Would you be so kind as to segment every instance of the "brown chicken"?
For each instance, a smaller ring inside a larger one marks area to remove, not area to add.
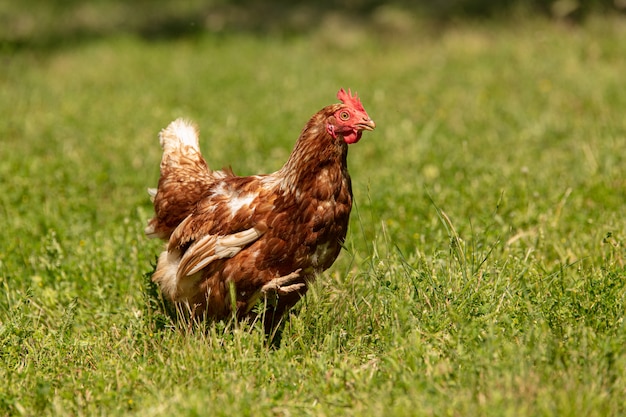
[[[149,190],[154,203],[155,217],[149,221],[145,233],[150,237],[157,237],[167,241],[167,248],[159,256],[153,279],[159,286],[165,298],[184,308],[193,318],[223,319],[235,312],[239,318],[247,317],[260,297],[267,297],[271,304],[264,315],[265,330],[269,333],[279,324],[282,317],[306,292],[308,283],[319,273],[330,267],[338,256],[346,235],[352,203],[351,181],[347,166],[348,144],[359,142],[363,130],[374,130],[375,124],[366,112],[357,96],[341,89],[336,96],[344,103],[327,106],[314,115],[304,127],[286,164],[274,174],[239,177],[230,170],[211,171],[201,154],[196,126],[179,118],[160,133],[160,143],[163,149],[158,188]]]

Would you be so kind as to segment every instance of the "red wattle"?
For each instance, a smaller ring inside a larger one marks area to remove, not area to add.
[[[361,138],[363,132],[359,131],[351,131],[350,133],[342,135],[344,136],[344,141],[349,144],[357,143]]]

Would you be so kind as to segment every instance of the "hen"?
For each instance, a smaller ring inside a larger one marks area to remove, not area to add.
[[[264,315],[264,326],[267,333],[275,329],[283,315],[306,293],[308,283],[314,279],[316,274],[329,268],[338,256],[346,235],[352,203],[351,182],[347,166],[348,145],[359,141],[364,130],[373,130],[376,124],[367,114],[357,95],[341,89],[336,96],[343,103],[327,106],[311,117],[301,133],[288,160],[282,168],[273,174],[239,177],[230,170],[211,171],[200,153],[197,127],[179,118],[160,132],[160,143],[163,150],[158,188],[148,190],[154,202],[155,213],[145,230],[146,236],[167,240],[166,249],[160,255],[152,278],[159,286],[165,298],[184,308],[194,318],[224,319],[234,312],[240,318],[250,315],[252,308],[260,298],[270,296],[271,305]]]

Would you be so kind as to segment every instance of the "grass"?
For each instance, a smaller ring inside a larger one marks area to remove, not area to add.
[[[148,39],[122,32],[50,48],[6,47],[0,56],[0,141],[0,220],[4,237],[0,241],[0,398],[0,415],[248,415],[589,416],[624,415],[626,388],[625,262],[626,142],[626,94],[623,87],[626,21],[595,17],[579,28],[537,20],[478,24],[464,23],[436,32],[402,26],[403,32],[375,31],[329,17],[317,31],[287,36],[246,33],[198,33],[178,39]],[[278,350],[266,348],[260,327],[215,323],[205,332],[165,329],[146,299],[145,278],[162,244],[147,240],[141,233],[152,209],[145,189],[156,184],[160,151],[156,135],[170,120],[183,115],[201,125],[201,145],[211,167],[230,165],[240,174],[274,171],[282,165],[307,117],[334,99],[339,86],[357,90],[378,127],[349,152],[356,201],[346,250],[293,312]]]

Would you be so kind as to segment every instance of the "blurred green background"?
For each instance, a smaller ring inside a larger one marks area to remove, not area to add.
[[[132,1],[110,0],[26,0],[2,2],[0,6],[0,39],[4,48],[16,48],[28,46],[51,47],[107,35],[113,32],[134,32],[146,37],[173,37],[205,31],[217,32],[242,31],[289,34],[306,32],[322,24],[324,20],[340,14],[347,15],[351,19],[372,25],[372,30],[382,26],[386,29],[403,30],[416,23],[413,18],[420,19],[421,24],[440,27],[459,19],[505,19],[511,16],[539,15],[578,24],[592,14],[623,13],[626,9],[626,0],[430,0],[420,1],[398,0],[394,1],[372,0],[312,1],[217,0],[213,1],[191,0],[138,0]]]

